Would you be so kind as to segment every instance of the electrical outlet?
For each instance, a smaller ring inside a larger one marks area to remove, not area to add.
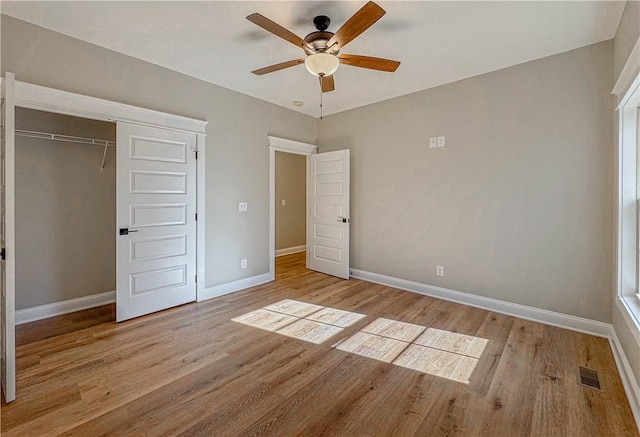
[[[241,261],[240,265],[241,269],[247,269],[248,265],[248,260],[246,259],[241,259]]]
[[[429,148],[433,148],[437,147],[437,138],[435,137],[430,137],[429,140]]]
[[[240,201],[239,203],[238,201],[238,211],[240,212],[244,212],[248,211],[248,202],[244,201]]]
[[[437,147],[445,147],[445,136],[440,136],[438,137],[437,138]]]
[[[444,266],[440,265],[436,265],[436,275],[439,276],[444,277]]]
[[[286,201],[287,200],[283,199],[281,201],[281,206],[284,207],[286,206]]]

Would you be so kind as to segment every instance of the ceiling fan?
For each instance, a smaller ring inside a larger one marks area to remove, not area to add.
[[[330,18],[323,15],[317,16],[312,20],[317,30],[309,34],[303,39],[271,20],[258,13],[250,14],[246,19],[279,37],[303,49],[306,53],[306,57],[280,63],[252,71],[253,74],[261,75],[277,71],[304,63],[308,71],[319,78],[322,93],[335,90],[334,75],[340,64],[388,72],[394,72],[401,63],[397,61],[367,56],[344,54],[340,54],[340,50],[370,27],[386,13],[382,8],[372,1],[370,1],[348,19],[338,31],[334,33],[327,31],[330,23]]]

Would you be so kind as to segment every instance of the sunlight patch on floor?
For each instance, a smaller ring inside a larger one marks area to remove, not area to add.
[[[451,380],[468,384],[472,374],[484,349],[488,343],[487,339],[401,322],[389,319],[379,318],[362,329],[352,336],[333,345],[337,349],[369,358],[391,363],[403,367]]]
[[[432,375],[467,384],[488,342],[487,339],[384,318],[378,318],[351,336],[332,345],[336,349]],[[290,299],[286,299],[234,318],[232,321],[316,344],[320,344],[344,331],[348,327],[363,319],[366,315],[304,302]]]
[[[343,331],[347,327],[352,325],[366,316],[361,314],[289,299],[286,299],[232,319],[232,321],[309,342],[316,344],[320,344]]]
[[[369,358],[371,358],[386,362],[391,362],[407,347],[409,343],[360,331],[340,343],[335,347],[340,350],[352,353]]]

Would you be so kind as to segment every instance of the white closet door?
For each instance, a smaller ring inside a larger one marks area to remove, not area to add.
[[[197,300],[196,299],[196,135],[192,134],[119,122],[117,126],[117,263],[117,322]]]
[[[0,284],[1,291],[0,304],[1,330],[0,341],[1,352],[0,367],[2,391],[6,402],[14,401],[16,397],[15,343],[15,186],[14,182],[15,172],[15,157],[14,150],[15,132],[14,75],[7,72],[1,86],[2,110],[1,118],[2,124],[2,133],[0,153],[2,160],[2,176],[0,180],[1,236],[2,258],[0,272],[1,279]]]
[[[309,159],[309,190],[307,198],[308,208],[307,243],[310,251],[307,255],[307,268],[346,279],[349,278],[350,182],[350,149],[331,152],[311,155]]]

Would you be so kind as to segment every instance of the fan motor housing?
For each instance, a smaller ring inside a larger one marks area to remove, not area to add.
[[[338,49],[332,50],[327,51],[327,44],[330,38],[334,35],[332,32],[322,31],[316,31],[307,35],[304,39],[307,43],[313,47],[313,51],[307,48],[304,48],[305,52],[309,55],[320,52],[326,52],[332,54],[337,54],[339,50]]]
[[[314,16],[313,23],[317,30],[321,31],[325,31],[329,26],[331,21],[329,17],[324,15],[320,15],[315,17]]]

